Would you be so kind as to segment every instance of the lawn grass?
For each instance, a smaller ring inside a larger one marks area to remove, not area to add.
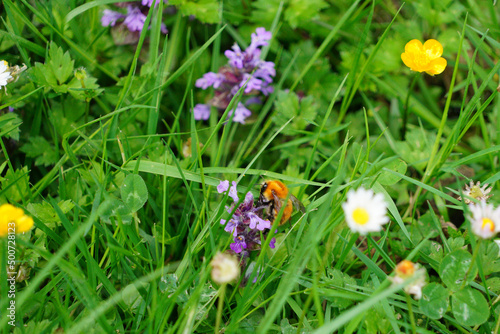
[[[28,67],[0,91],[0,204],[11,203],[35,219],[32,231],[16,235],[15,322],[6,315],[13,299],[9,294],[8,238],[1,239],[0,296],[0,329],[6,333],[391,333],[498,333],[499,326],[500,258],[494,238],[483,239],[473,232],[472,210],[464,199],[479,202],[463,187],[471,181],[490,184],[492,196],[483,200],[496,208],[499,203],[500,112],[499,85],[500,10],[495,2],[467,1],[288,1],[174,1],[141,8],[147,28],[131,33],[121,21],[113,27],[103,27],[101,20],[105,9],[128,13],[110,1],[3,1],[0,49],[9,66]],[[241,273],[231,284],[219,283],[213,278],[211,261],[219,251],[234,255],[233,239],[220,223],[231,219],[249,191],[257,199],[264,180],[281,180],[306,209],[302,212],[295,210],[289,222],[279,226],[284,209],[260,236],[258,249],[239,254]],[[227,51],[236,43],[244,50],[253,44],[251,34],[261,27],[272,33],[271,41],[261,47],[260,59],[276,64],[270,92],[247,91],[253,76],[244,79],[222,108],[213,101],[222,88],[201,89],[198,81],[207,71],[216,73],[228,63]],[[389,221],[379,232],[359,233],[349,229],[342,204],[360,187],[382,195]],[[407,41],[435,39],[442,43],[447,66],[443,72],[433,76],[413,71],[400,60]],[[422,299],[405,292],[420,280],[415,275],[398,282],[398,264],[407,259],[426,269]],[[217,188],[223,180],[235,181],[239,202]],[[193,108],[200,104],[211,104],[207,120],[195,120]],[[242,124],[232,115],[241,104],[253,112]],[[252,97],[260,97],[260,104],[246,104]]]

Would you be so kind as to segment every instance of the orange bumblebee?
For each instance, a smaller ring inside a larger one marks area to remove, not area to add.
[[[260,190],[260,195],[256,206],[267,206],[263,214],[273,223],[281,210],[286,200],[286,205],[283,211],[279,224],[282,225],[288,221],[293,213],[293,209],[299,210],[305,213],[305,209],[303,205],[297,198],[290,194],[286,185],[279,181],[275,180],[270,180],[263,183]]]

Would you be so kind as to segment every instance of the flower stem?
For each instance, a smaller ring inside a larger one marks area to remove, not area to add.
[[[461,289],[464,288],[467,283],[467,280],[470,273],[472,269],[475,264],[481,243],[483,239],[479,238],[473,253],[471,263],[465,275],[465,277],[461,287]]]
[[[407,127],[408,112],[411,93],[416,82],[420,74],[418,71],[413,77],[408,90],[404,106],[402,118],[401,139],[401,140],[405,140],[406,131]]]
[[[409,294],[405,292],[407,301],[408,309],[412,331],[413,334],[416,334],[416,325],[414,315],[412,309],[412,299]]]
[[[219,331],[222,315],[224,299],[226,287],[226,284],[223,284],[220,289],[219,292],[218,308],[217,313],[215,328],[214,333],[217,334],[219,333]]]

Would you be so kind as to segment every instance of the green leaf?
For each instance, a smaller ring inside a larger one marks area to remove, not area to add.
[[[468,326],[480,325],[488,320],[490,313],[488,304],[484,296],[480,292],[469,287],[459,291],[452,295],[452,311],[456,320],[463,325]]]
[[[456,291],[460,289],[464,283],[464,280],[467,279],[466,284],[470,283],[477,274],[477,267],[475,264],[469,272],[468,272],[471,265],[472,255],[467,251],[460,249],[452,252],[443,259],[439,268],[439,274],[442,280],[450,290]]]
[[[380,184],[387,186],[393,185],[398,182],[401,178],[397,175],[384,170],[383,170],[377,180]],[[405,174],[406,172],[407,167],[406,163],[402,160],[401,159],[397,159],[391,161],[384,166],[383,164],[383,167],[387,168],[387,169],[395,171],[401,174]]]
[[[21,147],[21,151],[26,153],[27,157],[35,158],[35,165],[40,166],[38,165],[49,166],[55,164],[58,160],[58,156],[54,146],[49,143],[44,137],[39,136],[35,137],[30,137],[29,142]]]
[[[54,224],[61,221],[56,212],[50,203],[43,201],[45,202],[39,203],[30,203],[27,205],[27,209],[31,214],[39,219],[46,224]],[[74,207],[74,203],[70,200],[60,201],[58,205],[62,212],[66,214]]]
[[[142,177],[136,174],[129,174],[125,179],[121,188],[121,196],[124,203],[129,208],[131,212],[135,212],[139,210],[146,202],[148,198],[148,194],[146,185]]]
[[[448,290],[441,285],[437,283],[431,283],[422,288],[422,297],[419,302],[420,310],[427,316],[432,319],[441,319],[446,312],[449,305],[449,295]]]
[[[196,19],[204,23],[217,23],[219,20],[219,16],[218,11],[219,5],[217,0],[199,0],[197,1],[182,1],[182,4],[178,7],[181,13],[186,16],[195,15]],[[174,4],[171,0],[170,4]]]
[[[325,1],[321,0],[290,0],[289,3],[288,8],[285,10],[284,15],[285,20],[289,23],[292,28],[295,28],[302,23],[305,23],[310,20],[317,16],[320,10],[329,6]]]
[[[0,116],[0,137],[6,136],[7,137],[13,139],[17,141],[19,140],[19,135],[20,131],[19,127],[22,123],[22,121],[16,113],[8,113]]]
[[[122,221],[123,224],[130,224],[132,221],[132,216],[130,210],[121,200],[114,198],[109,198],[102,202],[99,207],[98,212],[99,217],[106,223],[111,224],[111,217],[118,218]]]
[[[51,42],[49,47],[48,58],[44,64],[39,63],[35,63],[34,74],[35,81],[43,85],[47,85],[59,93],[65,93],[68,89],[66,82],[73,73],[74,67],[74,60],[71,59],[69,52],[63,52],[62,48],[57,46],[54,42]]]
[[[277,112],[273,118],[273,122],[278,125],[281,125],[293,117],[293,121],[289,124],[290,125],[281,132],[284,134],[291,135],[295,134],[299,131],[303,130],[310,124],[317,125],[313,122],[317,114],[313,96],[309,96],[305,98],[299,99],[298,95],[293,92],[278,91],[277,96],[277,100],[275,101],[275,105]]]
[[[281,0],[258,0],[253,2],[252,3],[252,7],[255,8],[252,12],[251,17],[251,21],[263,25],[270,25],[275,17],[278,11],[280,4]]]

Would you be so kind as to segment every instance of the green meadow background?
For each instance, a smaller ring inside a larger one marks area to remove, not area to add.
[[[499,204],[500,102],[498,95],[500,61],[500,5],[496,1],[462,0],[382,1],[318,0],[172,0],[148,11],[149,29],[143,29],[132,44],[122,44],[128,33],[100,25],[104,9],[120,10],[111,1],[3,0],[0,9],[0,57],[12,66],[25,64],[28,68],[0,92],[0,203],[11,203],[22,208],[35,219],[35,229],[17,237],[16,327],[9,326],[7,316],[6,245],[3,241],[0,275],[0,328],[5,333],[340,333],[498,333],[499,323],[500,262],[498,246],[491,240],[479,240],[470,231],[467,205],[457,199],[470,180],[492,185],[492,205]],[[211,280],[209,263],[217,252],[227,250],[232,240],[219,220],[229,218],[225,207],[232,201],[215,190],[221,180],[237,181],[240,196],[251,190],[256,196],[263,179],[280,179],[307,208],[278,229],[276,248],[269,249],[270,237],[250,257],[257,267],[244,287],[238,282],[222,287]],[[223,53],[236,42],[244,49],[259,26],[273,33],[272,41],[263,51],[264,60],[275,62],[274,92],[255,105],[246,124],[232,122],[214,108],[208,121],[194,121],[192,107],[210,99],[215,92],[194,87],[195,81],[208,71],[215,72],[228,61]],[[362,186],[384,195],[390,220],[382,232],[361,236],[348,230],[341,206],[349,189]],[[442,43],[448,66],[440,75],[415,74],[400,61],[406,43],[413,39],[425,40],[433,38]],[[390,281],[395,265],[406,258],[427,269],[427,284],[419,301],[402,291],[411,281],[396,285]],[[160,23],[166,24],[168,35],[162,34]]]

